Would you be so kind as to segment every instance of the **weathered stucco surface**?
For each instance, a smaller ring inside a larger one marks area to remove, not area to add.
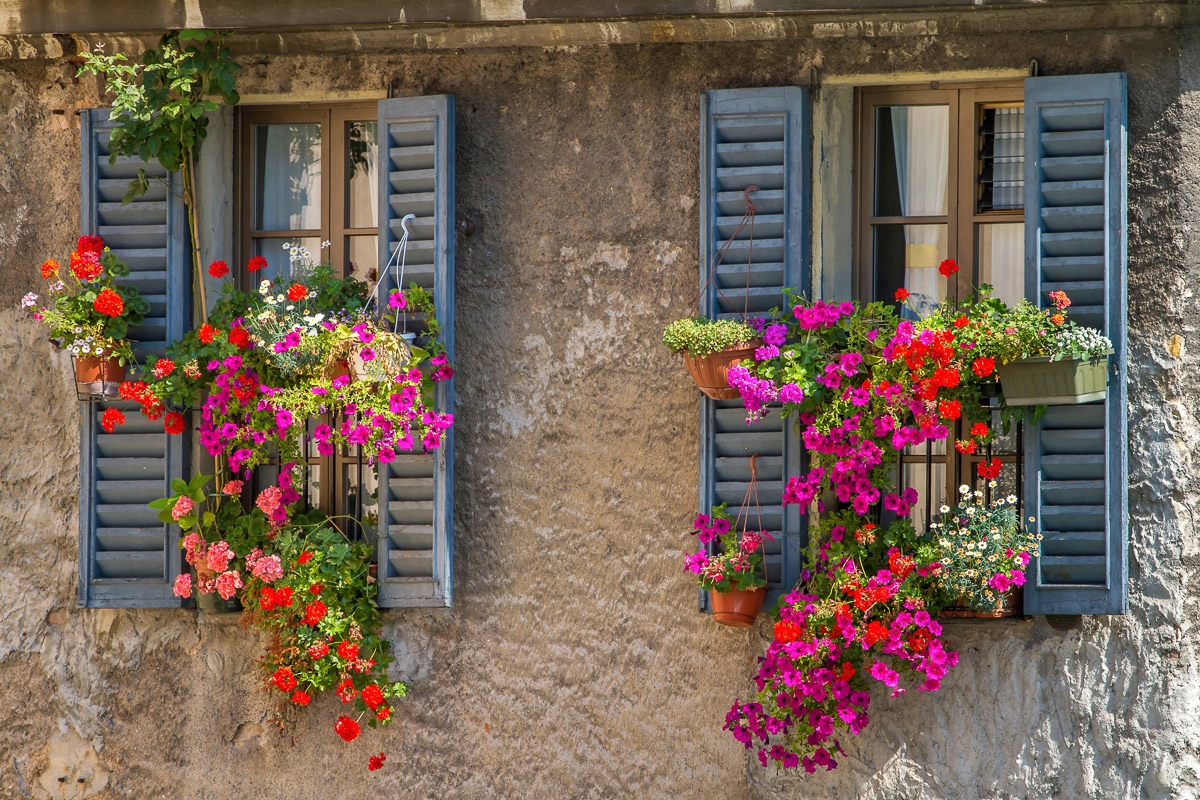
[[[457,214],[474,222],[474,234],[457,241],[456,605],[447,610],[389,612],[387,626],[412,692],[381,741],[389,760],[380,774],[364,770],[371,740],[347,747],[330,730],[332,703],[311,710],[292,742],[264,723],[272,705],[255,674],[256,641],[231,620],[200,620],[194,611],[83,610],[76,607],[78,416],[63,357],[53,354],[41,329],[12,310],[44,257],[65,255],[78,228],[78,124],[71,110],[97,103],[96,86],[62,61],[0,62],[0,305],[0,361],[18,388],[0,431],[0,795],[6,797],[372,798],[377,797],[920,798],[1189,798],[1200,792],[1200,681],[1194,623],[1200,608],[1195,447],[1200,440],[1197,318],[1200,206],[1187,188],[1200,182],[1200,53],[1193,32],[1127,31],[743,44],[559,48],[408,55],[279,56],[246,58],[241,87],[251,93],[349,90],[393,85],[403,94],[453,92],[457,103]],[[689,311],[696,295],[698,96],[701,89],[805,83],[814,64],[825,75],[1024,68],[1035,57],[1047,74],[1126,70],[1130,75],[1131,613],[1056,633],[1043,620],[954,624],[948,637],[964,657],[938,694],[877,701],[870,726],[831,775],[782,777],[760,769],[720,727],[733,697],[745,695],[768,632],[723,630],[695,611],[693,586],[679,566],[696,500],[697,394],[679,364],[658,343],[663,324]]]

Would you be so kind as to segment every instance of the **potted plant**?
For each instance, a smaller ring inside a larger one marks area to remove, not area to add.
[[[729,319],[710,320],[702,317],[688,317],[671,323],[664,332],[663,341],[670,351],[681,355],[690,374],[704,395],[716,400],[726,400],[738,397],[738,391],[729,385],[727,376],[730,368],[745,359],[754,357],[756,349],[763,345],[761,334],[750,323]]]
[[[78,241],[77,248],[70,256],[68,273],[64,275],[61,266],[54,260],[46,260],[41,266],[41,275],[47,282],[47,304],[39,307],[39,296],[31,292],[23,297],[22,306],[33,310],[33,317],[49,326],[52,340],[71,354],[74,364],[78,396],[84,400],[96,397],[116,396],[128,366],[134,362],[134,354],[127,337],[130,326],[141,325],[150,306],[134,287],[117,283],[115,279],[129,276],[129,270],[97,236],[83,236]]]
[[[698,537],[702,549],[686,557],[686,568],[697,576],[698,586],[708,591],[715,621],[726,626],[744,628],[752,625],[760,610],[766,594],[765,570],[761,570],[764,540],[771,538],[765,531],[746,531],[739,533],[732,518],[727,514],[724,503],[713,507],[711,515],[700,515],[696,518],[692,534]],[[716,539],[720,542],[718,551],[710,554],[706,547]]]
[[[946,604],[940,613],[947,617],[999,618],[1018,615],[1021,609],[1021,588],[1025,582],[1025,568],[1036,551],[1040,536],[1022,530],[1017,508],[1017,499],[1013,494],[985,504],[983,490],[974,490],[965,484],[959,487],[960,502],[952,508],[942,505],[940,521],[930,523],[927,543],[919,549],[921,560],[940,564],[933,583],[943,594]]]

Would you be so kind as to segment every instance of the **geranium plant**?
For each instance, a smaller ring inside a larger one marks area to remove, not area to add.
[[[75,250],[70,254],[68,271],[53,259],[42,262],[41,276],[47,283],[47,296],[44,305],[40,305],[41,298],[35,293],[25,294],[21,306],[32,309],[33,317],[49,326],[51,338],[77,358],[117,359],[122,365],[133,361],[134,355],[127,338],[129,327],[142,324],[150,306],[135,287],[117,283],[116,279],[129,276],[129,268],[96,236],[84,236],[79,239]]]

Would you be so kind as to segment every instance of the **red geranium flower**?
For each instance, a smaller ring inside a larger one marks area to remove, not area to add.
[[[208,268],[209,275],[218,279],[222,278],[229,274],[230,271],[228,265],[222,260],[217,260],[212,262]]]
[[[336,688],[336,693],[344,703],[351,703],[357,694],[357,690],[355,689],[351,680],[347,678],[342,681]]]
[[[313,554],[309,551],[302,551],[302,552],[297,559],[297,563],[302,565],[308,563],[312,558]]]
[[[312,594],[319,595],[323,589],[323,583],[318,582],[311,585],[308,591]]]
[[[110,288],[105,288],[99,294],[93,302],[94,309],[99,313],[111,317],[115,317],[121,315],[124,310],[124,304],[122,298],[117,292]]]
[[[315,661],[327,655],[329,651],[328,645],[324,642],[318,642],[308,647],[307,651],[309,656]]]
[[[91,281],[96,279],[101,273],[103,269],[97,254],[73,252],[70,257],[70,267],[74,275],[81,281]]]
[[[969,323],[968,317],[964,315],[959,315],[954,321],[954,327],[959,328],[966,327]]]
[[[312,698],[305,692],[301,690],[297,690],[293,694],[291,698],[297,705],[304,706],[308,705]]]
[[[856,674],[856,670],[852,664],[848,661],[842,663],[842,667],[840,677],[841,680],[847,682]]]
[[[391,715],[391,708],[387,706],[382,706],[376,710],[376,718],[381,721],[386,721]]]
[[[901,288],[896,290],[895,295],[896,301],[902,302],[908,298],[910,294],[907,289]]]
[[[263,611],[268,611],[273,610],[276,606],[277,602],[275,590],[270,587],[264,587],[260,593],[260,606]]]
[[[279,689],[285,692],[289,692],[296,687],[297,682],[290,668],[284,666],[277,669],[271,680]]]
[[[989,357],[979,357],[974,360],[972,364],[972,369],[977,376],[984,377],[991,375],[995,367],[995,362],[993,358]]]
[[[976,452],[977,448],[977,444],[973,439],[966,442],[960,441],[955,442],[955,449],[959,452],[965,454],[972,454]]]
[[[941,401],[938,406],[940,415],[948,419],[958,419],[961,415],[961,403],[957,400],[951,400],[949,401]]]
[[[182,414],[175,412],[167,412],[164,424],[164,428],[167,433],[173,435],[178,435],[184,432],[186,428],[186,421]]]
[[[302,284],[297,283],[292,285],[287,292],[288,299],[294,302],[304,299],[307,296],[308,292],[307,288]]]
[[[342,641],[338,646],[337,650],[338,656],[348,661],[354,661],[358,659],[359,644],[347,641]]]
[[[101,424],[105,431],[109,433],[113,433],[116,426],[126,423],[125,416],[121,411],[115,408],[107,408],[103,415]]]
[[[60,265],[53,259],[45,260],[41,267],[41,274],[44,279],[48,280],[52,277],[57,277],[60,267]]]
[[[948,277],[960,271],[960,268],[954,259],[946,259],[941,262],[938,269],[943,276]]]
[[[156,361],[153,371],[154,376],[159,379],[163,379],[171,375],[174,370],[175,366],[174,362],[168,359],[161,358]]]
[[[879,641],[890,637],[890,630],[886,625],[878,621],[872,621],[868,626],[864,638],[865,645],[869,648]]]
[[[248,332],[242,326],[233,326],[230,331],[228,338],[231,344],[242,349],[248,347],[250,341]]]
[[[377,709],[384,700],[383,692],[377,684],[370,684],[362,689],[362,698],[366,706],[373,711]]]
[[[268,263],[266,258],[262,256],[255,256],[250,258],[247,267],[247,271],[252,272],[258,271],[267,267]]]
[[[801,637],[803,633],[803,629],[797,623],[787,620],[781,620],[774,625],[774,638],[782,644],[786,644],[795,641]]]
[[[214,328],[206,322],[198,329],[198,337],[203,344],[210,344],[214,339],[216,333]]]
[[[359,723],[347,716],[341,714],[338,718],[335,724],[335,730],[339,736],[349,743],[357,738],[361,729]]]
[[[995,480],[999,475],[1002,468],[1002,462],[997,458],[993,458],[991,462],[982,462],[977,465],[977,471],[980,476],[987,480]]]
[[[374,771],[382,768],[383,764],[386,759],[385,753],[380,752],[378,756],[371,756],[368,761],[368,767],[369,771]]]
[[[305,610],[304,624],[315,627],[326,616],[327,608],[321,600],[317,600],[312,603],[306,605]]]
[[[81,254],[88,254],[93,255],[98,258],[103,254],[104,244],[101,237],[97,236],[83,236],[78,239],[76,250]]]
[[[971,429],[971,435],[975,437],[985,437],[989,434],[989,429],[988,425],[982,422],[975,422]]]

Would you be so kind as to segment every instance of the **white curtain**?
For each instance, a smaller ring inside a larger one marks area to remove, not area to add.
[[[1011,306],[1024,297],[1024,223],[980,225],[980,257],[987,280],[994,288],[993,295]]]
[[[940,216],[946,214],[949,130],[949,106],[895,106],[890,108],[901,205],[903,216]],[[905,225],[905,288],[910,292],[909,305],[921,316],[931,311],[945,294],[946,280],[936,269],[946,254],[946,225]],[[906,308],[906,315],[914,315]]]
[[[260,221],[259,230],[312,230],[321,228],[321,153],[320,124],[277,124],[258,127],[259,183]]]

